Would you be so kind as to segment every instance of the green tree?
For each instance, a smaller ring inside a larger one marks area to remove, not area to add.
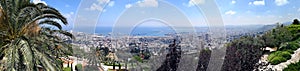
[[[89,71],[94,71],[92,70],[99,71],[98,68],[97,64],[98,65],[102,65],[100,64],[101,62],[99,54],[100,56],[100,54],[98,50],[96,50],[98,49],[94,47],[90,47],[90,51],[85,54],[84,58],[86,58],[88,62],[89,65],[86,65],[88,66],[84,68],[87,69]]]
[[[62,30],[60,22],[65,25],[68,25],[67,20],[59,12],[59,11],[49,6],[47,6],[41,3],[37,4],[30,3],[30,0],[2,0],[0,3],[0,39],[1,37],[0,44],[0,71],[21,71],[19,70],[26,71],[33,71],[38,70],[39,66],[42,66],[43,69],[47,71],[59,71],[63,70],[61,61],[57,58],[61,56],[71,55],[72,51],[71,45],[65,42],[60,36],[66,36],[70,39],[69,37],[74,38],[72,34]]]
[[[298,63],[293,63],[287,66],[289,67],[286,68],[282,70],[284,71],[296,71],[300,70],[300,62],[296,62]]]
[[[263,40],[262,40],[258,38],[253,37],[249,37],[245,36],[247,37],[242,37],[239,39],[235,40],[232,42],[227,46],[226,47],[226,55],[223,63],[222,70],[223,71],[253,71],[254,68],[257,68],[257,66],[256,64],[259,60],[263,53],[264,52],[260,49],[264,48],[264,44]]]
[[[300,23],[298,19],[294,19],[292,24],[297,25],[299,25]]]
[[[293,35],[295,35],[291,32],[289,30],[287,27],[277,27],[275,28],[270,31],[268,31],[259,38],[263,40],[264,40],[266,48],[267,47],[273,47],[271,48],[275,47],[279,47],[281,43],[288,42],[288,41],[292,41],[294,39]]]

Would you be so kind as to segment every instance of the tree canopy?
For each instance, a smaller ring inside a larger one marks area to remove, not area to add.
[[[64,39],[69,39],[74,38],[72,34],[66,31],[62,30],[61,25],[67,25],[68,23],[66,18],[56,9],[46,5],[42,3],[35,4],[30,2],[30,0],[1,0],[0,5],[0,14],[1,12],[0,21],[0,71],[36,71],[40,68],[47,71],[62,71],[62,64],[59,57],[67,56],[72,54],[72,49],[70,44],[66,43]],[[65,36],[69,38],[63,38],[60,36]],[[48,26],[42,26],[44,25],[50,25]]]
[[[300,23],[298,19],[294,19],[292,24],[297,25],[299,25]]]

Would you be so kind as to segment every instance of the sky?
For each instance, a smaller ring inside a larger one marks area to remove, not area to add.
[[[110,27],[114,26],[122,20],[121,22],[125,27],[129,23],[134,23],[131,21],[138,21],[139,26],[146,26],[151,27],[164,26],[168,25],[164,23],[184,23],[178,26],[185,26],[190,24],[184,24],[185,22],[189,23],[193,26],[207,26],[208,24],[206,14],[215,15],[210,13],[204,13],[203,9],[199,8],[199,6],[207,4],[209,0],[148,0],[32,0],[33,3],[44,3],[59,10],[69,21],[69,25],[63,27],[68,30],[73,29],[80,29],[80,30],[93,28],[98,27]],[[300,0],[215,0],[218,9],[221,16],[213,16],[216,17],[221,17],[223,21],[224,25],[258,25],[273,24],[279,22],[289,22],[295,19],[300,17]],[[145,23],[145,19],[138,19],[143,17],[146,16],[145,18],[154,19],[162,22]]]

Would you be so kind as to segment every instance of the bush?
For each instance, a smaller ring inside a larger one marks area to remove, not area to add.
[[[298,43],[292,42],[287,42],[289,43],[285,43],[285,45],[283,45],[278,49],[283,51],[288,50],[297,50],[300,46]]]
[[[294,51],[292,50],[285,50],[288,52],[292,54],[294,54]]]
[[[300,25],[290,25],[288,28],[288,29],[293,35],[293,40],[296,40],[300,38],[300,33],[299,35],[300,29]]]
[[[278,56],[282,56],[283,58],[290,59],[291,57],[291,53],[288,52],[288,51],[284,51],[280,53],[279,52]]]
[[[272,53],[271,53],[268,58],[269,62],[273,65],[280,64],[278,63],[284,62],[291,58],[291,53],[288,51],[277,51]]]
[[[226,50],[226,55],[223,63],[222,70],[223,71],[253,71],[254,68],[259,67],[256,64],[262,56],[263,52],[261,49],[261,48],[265,47],[264,42],[265,41],[258,38],[252,37],[242,37],[239,39],[237,39],[227,45]]]
[[[63,71],[71,71],[71,68],[70,67],[67,67],[63,68]]]
[[[289,66],[282,71],[296,71],[300,70],[300,62],[296,63],[295,63],[288,65]]]
[[[77,70],[78,71],[82,71],[82,64],[77,64],[75,67]]]
[[[139,62],[143,62],[142,58],[139,56],[133,56],[134,58],[135,59]]]
[[[273,65],[274,65],[278,64],[287,60],[288,59],[278,56],[276,57],[275,57],[269,62]]]
[[[271,53],[268,57],[267,59],[270,61],[272,59],[277,56],[275,53]]]

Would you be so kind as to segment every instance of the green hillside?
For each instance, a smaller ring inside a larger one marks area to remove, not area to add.
[[[263,54],[265,53],[263,49],[267,47],[274,48],[272,49],[277,49],[277,51],[271,52],[268,58],[268,61],[273,65],[275,65],[288,60],[292,57],[290,55],[295,53],[293,52],[299,48],[300,36],[299,31],[300,33],[300,24],[299,22],[296,18],[291,25],[284,26],[283,24],[279,24],[278,22],[276,28],[273,29],[268,31],[261,35],[257,35],[254,37],[245,36],[235,40],[232,42],[228,43],[226,47],[227,47],[226,54],[222,70],[225,71],[232,70],[236,70],[241,71],[239,70],[247,71],[251,71],[259,66],[255,63],[257,63]],[[287,67],[289,68],[298,67],[293,65],[300,65],[298,64],[294,64]]]

